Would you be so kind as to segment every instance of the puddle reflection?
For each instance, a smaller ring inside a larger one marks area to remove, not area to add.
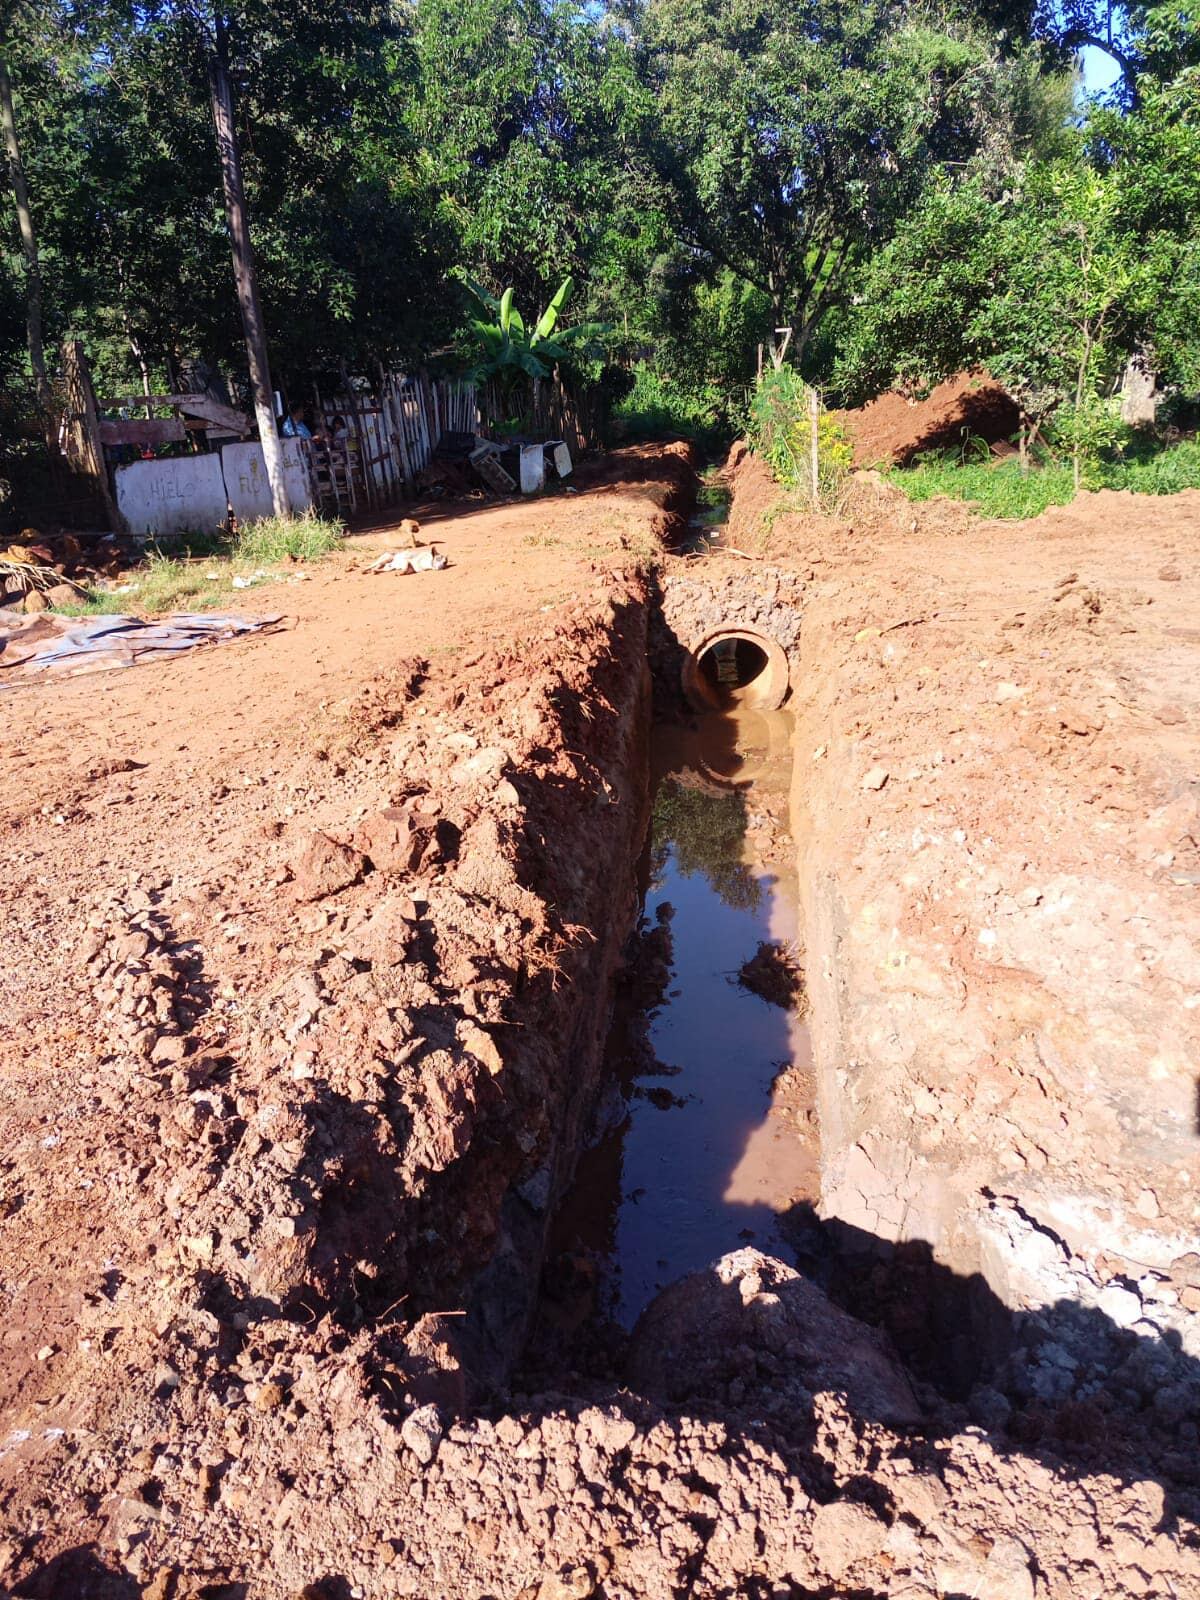
[[[798,935],[793,848],[787,831],[792,719],[783,712],[705,717],[698,730],[656,730],[654,811],[644,904],[646,926],[670,927],[670,938],[650,942],[669,949],[670,970],[661,1004],[614,1021],[611,1062],[625,1097],[623,1122],[581,1157],[576,1183],[558,1218],[556,1247],[592,1251],[601,1257],[601,1307],[629,1326],[662,1285],[746,1243],[787,1255],[777,1216],[817,1192],[815,1141],[810,1135],[811,1084],[808,1032],[802,1018],[753,994],[737,982],[738,970],[766,940],[794,942]],[[650,1050],[636,1047],[639,1020]]]

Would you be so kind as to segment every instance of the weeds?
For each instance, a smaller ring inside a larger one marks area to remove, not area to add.
[[[316,514],[294,519],[267,518],[245,524],[227,551],[233,560],[258,565],[273,565],[288,560],[314,562],[324,558],[335,548],[343,532],[340,525]]]
[[[1023,474],[1015,457],[992,463],[963,461],[958,453],[937,459],[926,458],[910,468],[892,470],[887,477],[913,501],[924,501],[940,495],[969,502],[982,516],[1016,521],[1036,516],[1051,506],[1069,503],[1075,496],[1072,466],[1048,462]],[[1083,473],[1084,489],[1118,489],[1150,494],[1169,494],[1200,487],[1200,440],[1190,440],[1165,448],[1146,447],[1130,457],[1090,462]]]
[[[833,510],[841,497],[852,462],[853,452],[840,420],[829,411],[819,410],[816,416],[816,464],[814,473],[813,405],[814,393],[791,366],[764,371],[750,402],[745,428],[753,449],[766,460],[776,480],[786,488],[802,492],[808,499],[810,509]]]
[[[1102,468],[1104,487],[1127,489],[1138,493],[1169,494],[1192,488],[1200,488],[1200,439],[1191,439],[1162,450],[1131,456]],[[1098,486],[1089,481],[1088,487]]]
[[[124,576],[119,590],[93,586],[72,603],[55,608],[65,615],[161,614],[173,611],[205,611],[226,603],[247,583],[235,584],[235,579],[261,578],[264,582],[283,575],[269,570],[288,562],[318,562],[336,547],[343,531],[340,525],[315,515],[289,520],[267,518],[244,526],[234,538],[189,537],[169,553],[155,547],[144,562]]]

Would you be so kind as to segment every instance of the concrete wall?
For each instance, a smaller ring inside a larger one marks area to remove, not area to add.
[[[221,451],[160,460],[134,462],[116,469],[117,504],[132,533],[146,537],[211,532],[226,521],[230,504],[241,522],[273,515],[273,505],[260,443],[251,442],[227,445]],[[285,479],[291,511],[299,514],[311,509],[312,499],[307,466],[295,440],[282,440]]]
[[[272,516],[274,508],[261,445],[255,441],[225,445],[220,454],[230,506],[241,522]],[[311,509],[312,497],[307,466],[295,439],[280,440],[283,453],[285,485],[291,510],[298,515]]]
[[[186,532],[204,532],[216,529],[227,517],[226,489],[219,456],[214,453],[132,463],[115,470],[117,506],[134,534],[163,536]]]

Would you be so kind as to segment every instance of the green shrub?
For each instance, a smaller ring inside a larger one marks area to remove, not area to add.
[[[689,439],[706,450],[715,450],[732,436],[719,391],[713,386],[694,389],[665,376],[643,361],[633,367],[633,387],[611,408],[615,433],[632,442],[677,438]]]
[[[812,501],[811,391],[794,368],[786,366],[765,370],[751,398],[746,421],[746,432],[753,449],[768,463],[776,480],[785,488],[800,490]],[[822,508],[831,509],[839,496],[852,462],[853,451],[841,424],[832,413],[822,410],[817,417],[818,479],[816,499]]]

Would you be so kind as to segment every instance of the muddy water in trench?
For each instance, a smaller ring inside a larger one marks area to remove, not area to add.
[[[643,934],[633,983],[617,1008],[608,1052],[614,1083],[606,1105],[608,1129],[582,1154],[575,1184],[557,1218],[557,1250],[582,1253],[598,1273],[596,1308],[630,1326],[661,1286],[747,1243],[787,1257],[782,1219],[792,1204],[817,1194],[817,1155],[808,1031],[800,1013],[761,998],[738,982],[739,970],[765,940],[791,945],[799,938],[793,843],[789,833],[792,719],[786,713],[743,712],[706,716],[695,731],[661,727],[654,732],[654,818],[645,867]]]

